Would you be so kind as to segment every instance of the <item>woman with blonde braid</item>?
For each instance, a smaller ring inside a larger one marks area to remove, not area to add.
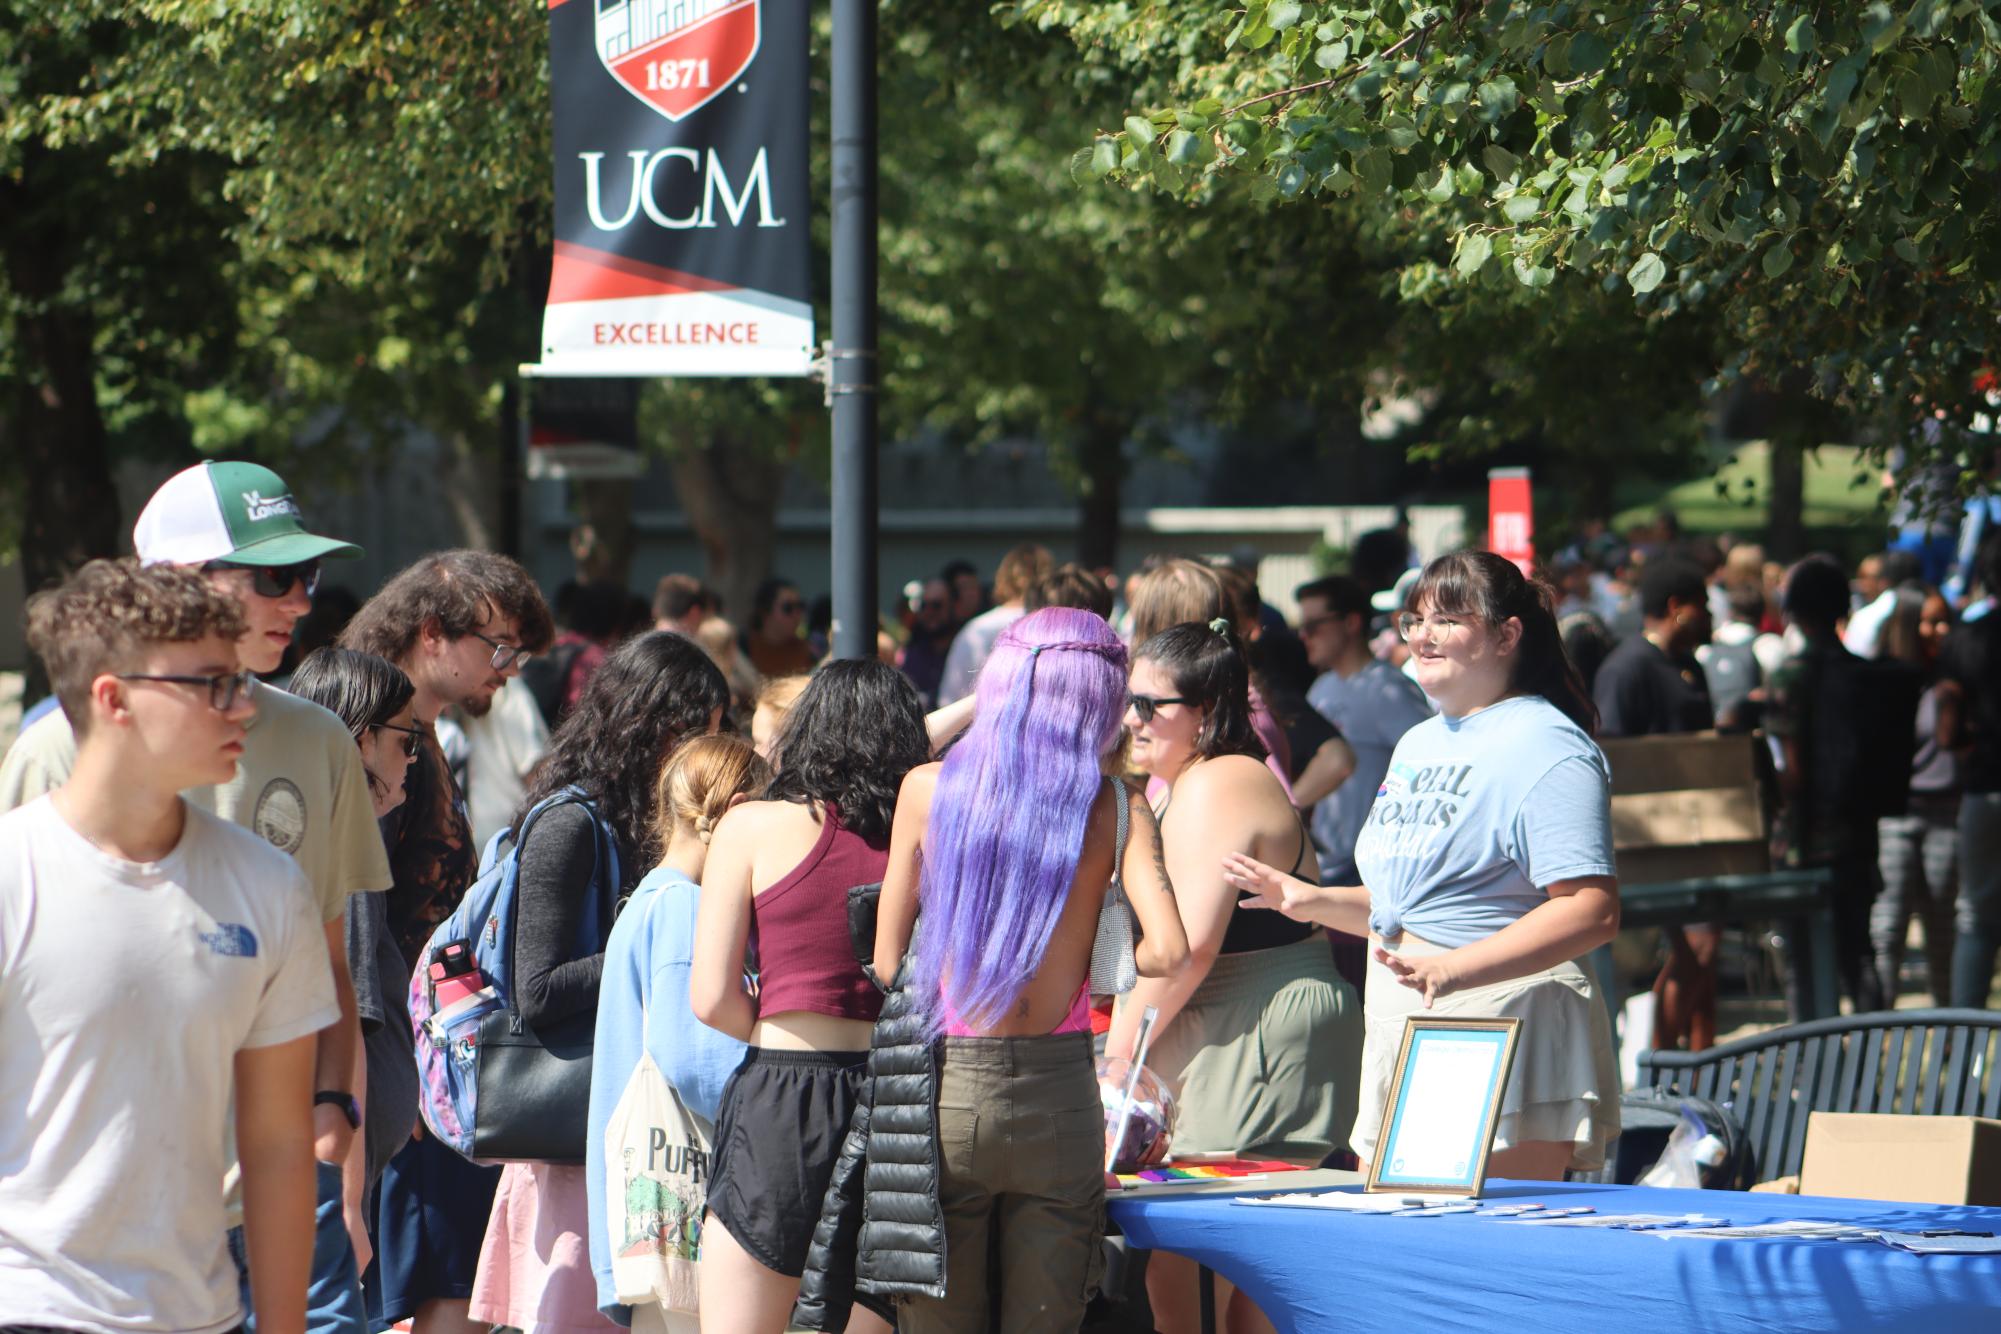
[[[607,942],[596,1029],[587,1152],[592,1262],[602,1311],[613,1316],[617,1309],[608,1219],[612,1202],[606,1198],[605,1136],[610,1117],[640,1060],[642,1046],[691,1112],[712,1131],[723,1087],[743,1057],[744,1043],[696,1021],[689,1003],[689,982],[703,872],[714,827],[728,810],[760,793],[770,781],[771,769],[743,737],[714,734],[687,741],[672,755],[658,783],[657,828],[663,851],[661,863],[645,876],[624,906]],[[693,1314],[634,1307],[633,1327],[643,1328],[655,1313],[666,1330],[695,1330]]]

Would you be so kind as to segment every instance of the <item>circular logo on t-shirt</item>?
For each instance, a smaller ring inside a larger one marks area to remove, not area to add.
[[[290,780],[278,777],[265,786],[255,802],[251,826],[256,833],[283,852],[296,854],[304,842],[307,819],[302,793]]]

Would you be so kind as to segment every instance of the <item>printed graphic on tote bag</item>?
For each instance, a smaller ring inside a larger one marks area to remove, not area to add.
[[[629,91],[670,120],[679,121],[730,88],[756,57],[761,37],[761,0],[596,0],[596,48],[606,69]]]
[[[712,1146],[702,1126],[648,1055],[644,1052],[608,1119],[604,1135],[604,1165],[614,1289],[617,1299],[628,1304],[656,1302],[669,1310],[692,1312],[699,1309],[698,1259]]]

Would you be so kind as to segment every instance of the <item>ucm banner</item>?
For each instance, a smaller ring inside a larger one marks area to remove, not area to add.
[[[810,284],[807,0],[551,0],[549,11],[555,159],[555,256],[544,318],[540,374],[595,376],[778,376],[807,374],[814,347]]]

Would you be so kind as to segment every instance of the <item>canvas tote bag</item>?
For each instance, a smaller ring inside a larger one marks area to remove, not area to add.
[[[613,1251],[615,1297],[627,1305],[657,1303],[667,1310],[692,1313],[698,1310],[697,1263],[710,1163],[710,1134],[642,1047],[641,1059],[608,1119],[605,1143],[607,1231]]]

